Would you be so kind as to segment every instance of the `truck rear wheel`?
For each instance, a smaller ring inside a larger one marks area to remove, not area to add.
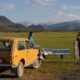
[[[24,66],[22,62],[20,62],[17,67],[18,68],[13,69],[13,71],[12,71],[15,75],[15,76],[19,78],[23,76],[24,70]]]
[[[34,69],[35,68],[39,68],[41,65],[41,59],[39,58],[37,58],[33,64]]]

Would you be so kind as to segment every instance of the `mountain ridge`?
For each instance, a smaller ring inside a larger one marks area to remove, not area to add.
[[[26,31],[27,29],[24,25],[17,23],[15,23],[10,20],[6,17],[4,16],[0,16],[0,31],[7,32],[11,31],[9,32],[18,31],[18,32],[21,31]]]
[[[0,31],[5,32],[10,32],[8,31],[13,32],[23,32],[30,31],[28,32],[33,31],[43,31],[44,29],[41,25],[37,25],[31,24],[33,25],[28,25],[26,26],[20,23],[15,23],[10,20],[6,17],[4,16],[0,16]]]
[[[38,31],[36,32],[41,31],[39,32],[44,31],[68,31],[68,30],[72,31],[76,30],[80,30],[80,21],[76,20],[77,21],[64,22],[55,24],[51,23],[40,24],[34,25],[36,24],[26,25],[19,23],[15,23],[10,20],[6,17],[4,16],[0,16],[0,31],[7,32],[5,31],[10,32],[8,31],[17,32],[23,32],[30,31],[28,32],[33,31],[35,32]],[[28,24],[29,24],[29,23],[28,22]]]

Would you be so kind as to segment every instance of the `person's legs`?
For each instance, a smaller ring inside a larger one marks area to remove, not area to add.
[[[63,59],[63,55],[60,55],[60,59]]]
[[[41,46],[40,45],[36,45],[32,48],[35,48],[39,50],[40,56],[42,58],[46,58],[44,54],[44,52]]]

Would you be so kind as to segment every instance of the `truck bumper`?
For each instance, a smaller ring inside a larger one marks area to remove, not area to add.
[[[0,64],[0,67],[5,66],[12,66],[9,64]]]

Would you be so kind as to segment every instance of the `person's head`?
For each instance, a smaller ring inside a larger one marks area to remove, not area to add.
[[[28,38],[32,37],[33,36],[33,32],[30,32]]]

